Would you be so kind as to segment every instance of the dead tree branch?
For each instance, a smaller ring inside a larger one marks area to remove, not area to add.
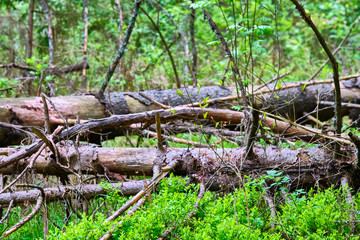
[[[306,12],[302,5],[296,0],[290,0],[293,2],[303,19],[310,27],[314,32],[320,44],[323,48],[327,55],[331,63],[333,70],[333,77],[335,89],[335,119],[334,124],[336,127],[336,133],[339,137],[341,134],[342,123],[341,108],[341,95],[339,75],[338,68],[338,64],[334,56],[331,51],[328,47],[324,39],[319,31],[313,22],[310,17]],[[335,143],[335,155],[333,156],[337,157],[340,153],[340,145],[337,143]]]
[[[135,25],[136,19],[138,15],[138,11],[140,7],[142,0],[134,0],[134,6],[135,4],[133,11],[132,16],[129,23],[128,28],[123,41],[120,47],[117,52],[115,57],[112,62],[108,70],[105,78],[102,83],[102,84],[98,93],[100,99],[104,100],[104,93],[107,86],[119,62],[125,53],[126,47],[130,39],[131,34],[133,29]]]

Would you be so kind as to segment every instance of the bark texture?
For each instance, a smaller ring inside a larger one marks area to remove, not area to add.
[[[105,194],[109,191],[98,185],[87,185],[83,185],[73,186],[66,186],[50,188],[44,188],[45,194],[46,202],[50,202],[65,199],[90,199],[95,197],[101,194]],[[0,206],[5,207],[13,200],[13,206],[19,205],[27,203],[35,203],[39,196],[39,190],[28,190],[24,191],[18,191],[11,193],[6,193],[0,194]],[[122,195],[127,196],[135,194],[144,188],[144,181],[136,181],[134,182],[126,182],[118,184],[116,182],[110,185],[115,189],[120,190]]]
[[[178,161],[173,174],[190,177],[191,182],[209,182],[213,189],[223,189],[233,185],[238,181],[236,173],[240,174],[253,175],[261,174],[268,170],[276,170],[281,171],[291,178],[293,186],[300,183],[303,188],[318,184],[322,187],[339,184],[342,172],[346,171],[351,177],[353,186],[360,185],[358,170],[351,165],[355,160],[355,149],[351,147],[344,148],[342,158],[336,161],[332,160],[332,152],[323,148],[313,147],[305,149],[295,149],[271,147],[254,147],[254,159],[245,159],[245,148],[227,149],[216,149],[196,148],[190,149],[180,148],[168,149],[163,153],[154,148],[111,148],[89,147],[79,147],[79,158],[74,147],[61,147],[61,165],[69,166],[67,170],[57,165],[50,152],[43,152],[34,164],[33,170],[38,173],[53,175],[71,174],[69,170],[88,174],[95,173],[104,173],[104,166],[108,171],[125,175],[143,175],[152,176],[154,164],[163,166],[174,161]],[[26,159],[0,170],[0,174],[15,174],[23,170],[28,163]],[[1,154],[16,153],[17,149],[0,149]]]

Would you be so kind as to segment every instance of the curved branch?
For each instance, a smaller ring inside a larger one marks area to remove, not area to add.
[[[306,12],[302,5],[296,0],[291,0],[294,4],[305,22],[308,24],[315,34],[320,44],[323,48],[327,55],[331,63],[333,70],[333,77],[335,89],[335,119],[334,124],[336,127],[336,134],[339,135],[341,134],[342,123],[341,110],[341,96],[339,76],[338,68],[338,64],[335,58],[325,41],[321,34],[313,22],[310,17]],[[335,156],[339,154],[340,149],[340,145],[337,143],[335,143]]]
[[[105,78],[102,83],[102,84],[98,93],[100,99],[104,99],[104,93],[107,86],[120,60],[123,56],[125,52],[126,47],[130,39],[131,34],[134,27],[140,6],[142,0],[135,0],[135,5],[131,19],[126,33],[123,41],[120,47],[117,52],[117,53],[110,66],[108,70]]]

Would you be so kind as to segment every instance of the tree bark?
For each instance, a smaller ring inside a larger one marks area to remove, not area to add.
[[[34,4],[34,0],[30,0],[29,3],[29,9],[28,14],[29,12],[28,19],[28,36],[26,44],[26,58],[30,59],[32,56],[32,51],[33,33],[33,18]]]
[[[65,186],[50,188],[44,188],[46,202],[50,202],[55,201],[66,199],[90,199],[95,197],[101,194],[106,194],[109,190],[105,189],[99,185],[86,185],[82,185],[74,186]],[[37,201],[39,194],[39,190],[28,190],[24,191],[18,191],[11,193],[6,193],[0,194],[0,206],[5,207],[13,200],[14,200],[13,206],[21,205],[27,203],[34,203]],[[125,182],[118,184],[117,182],[110,185],[115,189],[120,190],[122,195],[127,196],[135,194],[144,188],[144,181],[136,181],[134,182]]]
[[[352,164],[356,159],[354,147],[347,147],[342,149],[344,154],[339,161],[332,161],[332,152],[318,147],[312,147],[305,149],[295,149],[272,147],[254,147],[254,159],[245,159],[246,148],[242,147],[234,149],[180,148],[170,148],[163,153],[154,148],[106,148],[81,146],[78,150],[80,154],[77,157],[77,151],[74,147],[60,147],[61,157],[60,164],[69,166],[69,170],[62,168],[56,164],[50,151],[42,153],[35,162],[33,168],[34,172],[50,175],[56,175],[71,174],[71,171],[86,173],[104,173],[104,166],[108,171],[125,175],[143,175],[152,176],[154,164],[166,166],[169,162],[175,161],[179,162],[174,169],[174,175],[189,176],[191,181],[195,183],[213,181],[212,189],[224,189],[228,186],[232,186],[237,180],[237,174],[256,175],[271,170],[281,171],[290,178],[293,186],[300,184],[304,187],[313,187],[315,183],[323,187],[333,184],[338,185],[342,176],[342,172],[349,174],[355,188],[359,187],[360,183],[358,170]],[[0,174],[15,174],[23,170],[28,163],[27,159],[15,165],[0,169]],[[19,149],[8,148],[0,150],[1,154],[15,154]],[[2,155],[1,160],[7,155]]]
[[[87,50],[88,32],[88,0],[83,0],[84,14],[84,39],[83,58],[83,65],[82,74],[81,91],[83,92],[88,91],[87,86],[86,72],[87,66]]]
[[[205,98],[209,97],[208,103],[214,107],[229,108],[237,103],[223,100],[225,98],[232,100],[236,99],[231,88],[217,87],[202,87],[198,94],[198,89],[192,88],[177,90],[152,90],[141,92],[149,98],[145,98],[138,93],[134,92],[112,93],[108,95],[104,106],[94,96],[72,96],[51,98],[53,103],[64,117],[71,125],[76,122],[78,116],[80,120],[97,119],[106,117],[110,112],[117,115],[150,111],[161,108],[159,105],[148,99],[152,99],[156,101],[171,107],[198,102],[202,102]],[[293,120],[301,118],[300,122],[306,120],[303,116],[309,113],[313,116],[321,121],[328,120],[334,116],[334,108],[320,102],[334,100],[332,83],[317,84],[302,86],[290,83],[288,88],[282,85],[283,90],[277,90],[276,86],[270,85],[259,90],[267,93],[257,96],[258,104],[269,111],[274,111]],[[43,113],[43,105],[40,98],[2,98],[0,101],[0,122],[25,125],[26,126],[44,126]],[[342,92],[343,102],[360,102],[360,77],[356,77],[342,81]],[[0,125],[0,146],[8,146],[1,139],[11,139],[13,130],[9,129]],[[360,110],[345,105],[342,109],[343,116],[349,114],[354,121],[359,117]],[[50,121],[54,127],[59,124],[63,124],[63,121],[52,107],[50,107]],[[14,140],[13,144],[19,144],[20,139],[14,131]],[[275,88],[275,94],[271,93]],[[289,126],[288,124],[280,123],[283,125]]]

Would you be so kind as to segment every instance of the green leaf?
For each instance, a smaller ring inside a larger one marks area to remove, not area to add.
[[[305,83],[302,87],[302,91],[304,91],[307,85]]]
[[[182,97],[183,97],[183,90],[181,90],[177,89],[176,91],[179,96]]]
[[[206,119],[208,112],[207,112],[203,114],[204,119]]]

